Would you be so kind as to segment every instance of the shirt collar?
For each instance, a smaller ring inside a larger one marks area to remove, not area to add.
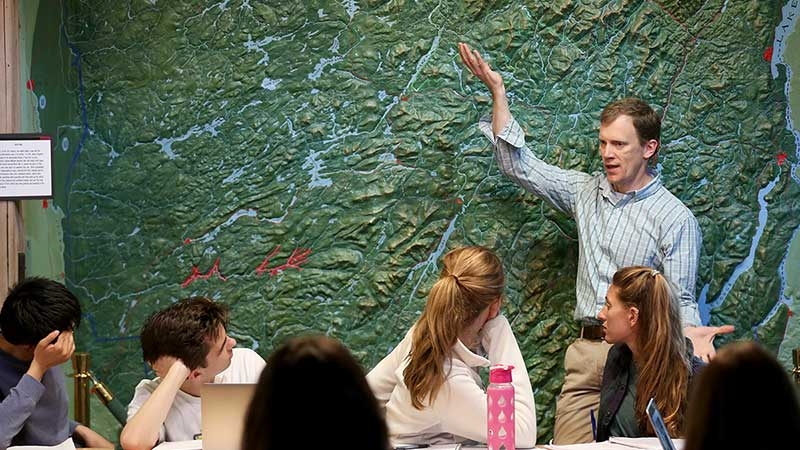
[[[649,168],[648,173],[652,178],[645,186],[640,189],[624,193],[616,192],[608,181],[607,177],[603,176],[600,180],[598,187],[602,195],[614,205],[621,201],[639,201],[652,195],[658,191],[662,185],[660,174]]]
[[[475,353],[470,350],[458,339],[453,347],[453,352],[455,356],[470,367],[488,367],[492,364],[488,359]]]

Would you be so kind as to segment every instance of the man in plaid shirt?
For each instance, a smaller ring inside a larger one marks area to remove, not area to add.
[[[732,332],[734,327],[701,327],[695,296],[695,286],[702,237],[698,222],[690,210],[664,187],[659,175],[649,168],[649,161],[655,161],[660,144],[661,119],[647,103],[635,98],[622,99],[607,106],[600,115],[599,149],[605,171],[592,174],[558,168],[539,159],[525,145],[523,130],[510,113],[502,77],[483,60],[479,53],[460,42],[459,50],[464,63],[488,88],[493,98],[492,117],[480,119],[479,127],[492,143],[500,170],[513,181],[575,219],[578,228],[579,256],[576,290],[577,301],[574,316],[581,326],[580,336],[568,347],[565,357],[565,380],[557,405],[554,442],[558,444],[592,442],[593,436],[589,410],[598,410],[601,380],[609,345],[603,341],[604,331],[597,315],[605,303],[605,296],[614,273],[620,268],[636,265],[645,265],[661,270],[679,293],[684,332],[692,341],[695,353],[706,360],[714,356],[713,338],[718,334]]]

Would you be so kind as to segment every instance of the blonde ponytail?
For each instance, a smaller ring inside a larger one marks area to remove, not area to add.
[[[462,329],[476,319],[480,312],[502,296],[504,288],[504,276],[501,261],[490,250],[483,247],[466,247],[451,251],[443,258],[444,266],[439,278],[432,287],[424,310],[416,323],[412,336],[412,347],[409,357],[409,362],[403,373],[405,383],[411,394],[412,404],[416,409],[422,409],[426,402],[433,402],[447,377],[444,366],[447,361]]]

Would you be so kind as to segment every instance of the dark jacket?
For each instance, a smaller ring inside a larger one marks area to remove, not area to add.
[[[609,440],[610,427],[626,393],[631,365],[633,364],[632,353],[627,345],[619,343],[612,346],[608,353],[601,386],[599,411],[597,429],[597,442]],[[705,364],[701,359],[693,355],[693,346],[687,338],[687,352],[690,359],[691,370],[689,376],[689,385]],[[647,432],[640,429],[640,435],[644,436]]]

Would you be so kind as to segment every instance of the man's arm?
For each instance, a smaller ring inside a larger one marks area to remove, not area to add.
[[[492,112],[492,130],[495,136],[499,135],[505,126],[511,119],[511,115],[506,94],[504,83],[500,74],[492,70],[490,66],[483,59],[477,50],[472,50],[466,43],[459,43],[459,52],[462,60],[472,74],[479,78],[488,88],[492,96],[493,101]]]
[[[153,365],[157,373],[167,373],[162,378],[160,383],[153,393],[147,398],[138,410],[134,412],[123,429],[120,438],[120,443],[124,450],[150,450],[157,444],[162,426],[176,397],[178,391],[189,376],[191,372],[180,360],[174,358],[162,357]]]
[[[45,391],[45,387],[41,383],[42,378],[47,370],[68,360],[74,351],[75,347],[72,332],[65,332],[53,331],[39,342],[34,350],[34,357],[28,370],[19,381],[16,386],[10,389],[8,394],[0,404],[0,449],[4,450],[11,445],[11,441],[20,431],[35,409],[38,402]],[[61,335],[57,342],[52,341]]]
[[[715,349],[713,343],[716,335],[734,332],[734,327],[730,325],[715,327],[700,326],[701,324],[695,294],[696,279],[702,241],[701,231],[698,223],[694,216],[689,216],[685,222],[675,227],[667,247],[667,252],[663,262],[663,270],[666,278],[677,285],[680,292],[680,306],[682,319],[684,327],[684,335],[690,339],[694,348],[694,354],[706,362],[710,361],[715,355]]]
[[[574,216],[575,197],[578,187],[590,179],[590,175],[574,170],[565,170],[542,161],[526,146],[524,133],[518,122],[511,115],[503,81],[499,73],[493,71],[487,62],[483,60],[478,52],[469,48],[465,43],[459,43],[459,50],[462,60],[469,70],[484,83],[491,93],[493,101],[491,123],[485,118],[481,119],[479,127],[493,145],[498,166],[503,174],[528,191],[550,203],[561,211]]]
[[[674,224],[668,234],[665,242],[661,244],[663,255],[662,264],[664,276],[679,289],[679,299],[682,320],[684,327],[701,325],[695,293],[695,289],[702,241],[700,228],[696,219],[691,214],[684,221]]]

